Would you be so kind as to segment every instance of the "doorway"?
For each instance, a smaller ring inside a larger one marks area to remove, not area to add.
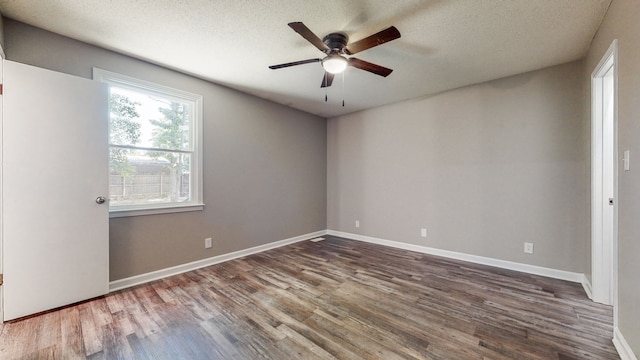
[[[595,302],[611,305],[615,305],[617,293],[617,173],[617,97],[616,93],[617,83],[617,41],[615,39],[592,74],[592,135],[591,150],[592,156],[591,181],[592,193],[591,198],[592,242],[591,246],[592,260],[592,297]]]

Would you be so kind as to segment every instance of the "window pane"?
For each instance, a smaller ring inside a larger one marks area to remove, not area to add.
[[[180,203],[190,201],[190,176],[191,154],[161,151],[156,152],[137,150],[124,149],[113,147],[110,150],[110,206],[167,203]]]
[[[110,214],[119,217],[178,211],[187,211],[202,209],[202,134],[200,133],[202,124],[202,96],[166,86],[94,68],[93,73],[95,79],[109,84],[110,124],[109,142],[110,152]]]
[[[110,144],[162,149],[191,151],[191,147],[189,126],[190,128],[191,105],[187,102],[174,101],[162,96],[152,95],[117,87],[111,85],[110,90]]]

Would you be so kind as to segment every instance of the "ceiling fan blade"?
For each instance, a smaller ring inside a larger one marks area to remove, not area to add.
[[[292,66],[301,65],[309,63],[319,62],[322,60],[318,58],[314,59],[311,59],[298,61],[287,63],[269,66],[270,69],[278,69]]]
[[[292,22],[288,24],[288,25],[305,39],[321,51],[325,52],[330,50],[328,46],[317,36],[307,27],[301,22]]]
[[[389,75],[393,70],[385,67],[352,57],[348,59],[348,65],[363,70],[385,77]]]
[[[331,86],[334,78],[334,74],[327,72],[326,71],[324,75],[322,81],[321,88],[323,88]]]
[[[354,43],[347,45],[345,52],[350,55],[357,53],[382,44],[396,39],[401,37],[400,32],[393,26],[390,27],[370,36],[360,40]]]

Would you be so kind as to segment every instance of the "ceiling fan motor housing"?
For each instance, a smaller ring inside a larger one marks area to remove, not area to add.
[[[348,42],[348,37],[346,34],[338,32],[339,33],[331,33],[327,35],[323,38],[323,41],[330,49],[328,53],[344,53],[344,50]]]

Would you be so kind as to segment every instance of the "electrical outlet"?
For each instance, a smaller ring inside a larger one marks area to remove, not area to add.
[[[355,222],[355,227],[358,228],[360,227],[360,222],[361,221],[357,220]]]
[[[212,238],[205,238],[205,248],[211,248],[212,246]]]
[[[427,230],[426,228],[422,228],[421,231],[421,237],[425,237],[426,239],[427,235]]]
[[[533,254],[534,250],[534,246],[533,243],[524,243],[524,252],[528,254]]]

